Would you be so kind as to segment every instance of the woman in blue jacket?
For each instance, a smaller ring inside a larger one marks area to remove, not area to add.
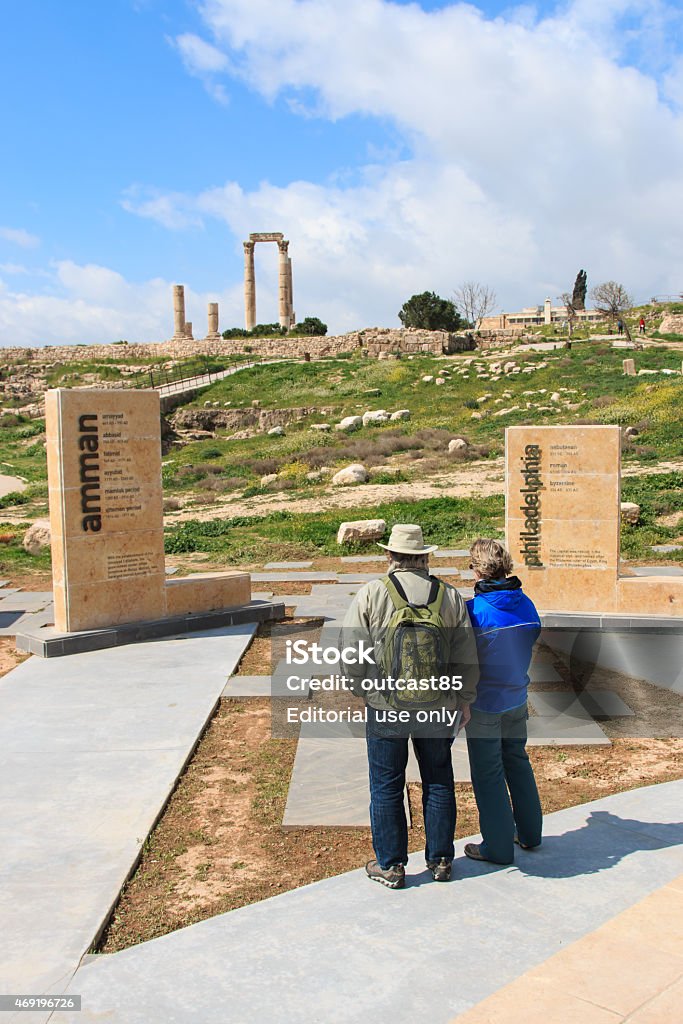
[[[478,539],[471,547],[471,567],[476,575],[475,596],[467,604],[477,643],[480,673],[476,699],[471,705],[471,720],[467,727],[467,740],[473,788],[479,814],[482,844],[466,844],[465,854],[474,859],[509,865],[514,860],[514,841],[527,850],[541,844],[542,811],[534,774],[526,751],[528,671],[534,644],[540,634],[541,624],[534,603],[523,593],[520,579],[512,575],[512,559],[501,543],[488,539]]]

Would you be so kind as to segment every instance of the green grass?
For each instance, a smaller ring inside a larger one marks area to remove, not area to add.
[[[442,470],[455,465],[446,453],[448,437],[462,435],[494,456],[503,454],[505,426],[534,423],[615,423],[638,426],[641,435],[625,448],[624,459],[648,461],[683,456],[683,379],[679,376],[624,377],[623,368],[624,352],[597,341],[547,353],[525,352],[516,357],[521,366],[547,363],[546,367],[532,373],[502,376],[498,381],[477,378],[473,369],[467,378],[454,375],[441,387],[421,382],[424,374],[436,375],[446,366],[454,373],[472,353],[445,361],[429,356],[396,362],[361,359],[327,360],[316,363],[284,363],[251,368],[208,389],[194,405],[202,408],[204,401],[231,402],[232,408],[248,408],[254,395],[258,395],[263,409],[311,407],[314,411],[301,423],[288,424],[284,438],[259,436],[231,441],[226,430],[213,439],[195,442],[169,453],[163,479],[168,493],[181,493],[197,487],[208,475],[214,474],[213,490],[257,492],[263,474],[286,471],[292,465],[306,463],[310,470],[324,464],[334,469],[351,460],[380,464],[388,446],[400,451],[399,438],[406,439],[405,450],[418,447],[412,440],[418,431],[439,429],[446,432],[440,444],[423,444],[424,454],[440,458]],[[308,424],[325,419],[333,425],[340,417],[378,408],[410,408],[411,420],[366,428],[352,435],[315,432]],[[634,352],[638,369],[681,370],[681,352],[662,348]],[[560,393],[579,408],[573,410],[550,402],[550,395],[564,386],[577,394]],[[424,474],[419,461],[402,463],[401,470],[407,479]],[[298,487],[312,489],[300,472],[294,482]],[[517,405],[519,409],[499,418],[494,412]],[[483,411],[483,419],[471,419],[474,409]],[[481,405],[476,399],[488,392],[492,396]],[[365,391],[378,388],[380,396],[366,396]],[[527,403],[550,409],[527,408]]]
[[[0,536],[3,540],[0,544],[0,573],[5,574],[20,573],[37,571],[50,572],[51,560],[49,548],[44,550],[38,555],[34,556],[25,551],[22,545],[23,536],[31,524],[31,520],[20,523],[0,523]]]
[[[622,481],[622,500],[637,502],[641,507],[640,523],[636,526],[622,525],[621,538],[621,553],[623,558],[656,560],[665,562],[671,560],[678,561],[679,552],[670,555],[651,552],[651,546],[670,543],[683,534],[683,528],[665,526],[657,522],[658,517],[680,512],[683,514],[683,473],[677,472],[627,478]]]
[[[340,550],[336,542],[337,529],[343,521],[367,517],[368,508],[358,507],[311,513],[280,511],[258,518],[235,517],[231,519],[217,519],[206,522],[188,521],[168,529],[166,539],[166,553],[175,554],[201,551],[218,555],[228,564],[266,561],[275,551],[282,557],[329,555],[338,555]],[[389,530],[395,522],[417,522],[422,525],[426,540],[443,546],[462,545],[480,535],[502,536],[504,499],[500,496],[485,499],[443,498],[383,503],[373,507],[373,517],[386,519]],[[372,543],[345,546],[345,552],[375,552],[378,548]]]

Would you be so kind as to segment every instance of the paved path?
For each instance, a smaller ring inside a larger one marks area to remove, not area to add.
[[[537,853],[518,853],[516,867],[500,868],[468,861],[458,852],[455,881],[448,885],[433,884],[419,855],[411,857],[408,888],[394,893],[368,881],[359,869],[211,919],[113,955],[93,958],[77,971],[69,990],[83,997],[83,1011],[59,1014],[59,1024],[147,1024],[151,1021],[172,1021],[176,1024],[249,1024],[266,1020],[276,1024],[359,1024],[412,1024],[416,1021],[448,1022],[680,875],[683,870],[683,780],[618,795],[556,813],[546,818],[544,846]],[[544,1018],[554,1024],[598,1019],[587,1016]]]
[[[174,394],[181,394],[211,385],[242,370],[259,365],[268,365],[285,360],[279,359],[270,360],[256,360],[244,363],[219,371],[197,375],[158,385],[154,388],[162,397]]]
[[[517,1024],[566,1024],[571,1021],[589,1024],[670,1024],[681,1019],[683,1003],[683,879],[681,875],[585,937],[572,944],[457,1018],[458,1024]]]
[[[1,474],[0,475],[0,497],[3,497],[12,492],[21,492],[25,490],[27,485],[25,481],[17,477]]]
[[[29,659],[0,680],[0,993],[61,991],[97,935],[139,855],[143,843],[158,817],[256,626],[247,625],[72,656],[67,659]],[[22,1013],[18,1017],[24,1023],[45,1018]]]

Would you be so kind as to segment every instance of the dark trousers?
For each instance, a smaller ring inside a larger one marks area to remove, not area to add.
[[[516,832],[522,845],[535,846],[541,843],[542,821],[542,810],[533,770],[526,751],[528,710],[526,703],[522,706],[501,714],[491,714],[472,709],[472,718],[467,727],[467,740],[473,788],[479,813],[480,829],[483,839],[482,854],[490,860],[504,865],[514,860],[514,837]]]
[[[370,812],[373,846],[378,863],[384,870],[395,864],[406,864],[408,860],[408,830],[404,803],[405,775],[408,758],[409,735],[377,722],[370,706],[366,731],[370,789]],[[412,739],[420,770],[426,839],[426,860],[453,859],[456,816],[456,806],[451,751],[453,737],[413,736]]]

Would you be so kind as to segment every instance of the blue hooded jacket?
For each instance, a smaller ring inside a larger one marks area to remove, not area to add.
[[[523,705],[526,700],[529,681],[528,671],[534,644],[540,635],[541,625],[538,613],[532,601],[522,592],[520,580],[514,576],[499,580],[482,580],[475,585],[475,597],[466,603],[475,634],[480,668],[480,679],[472,708],[489,713],[501,713]]]

